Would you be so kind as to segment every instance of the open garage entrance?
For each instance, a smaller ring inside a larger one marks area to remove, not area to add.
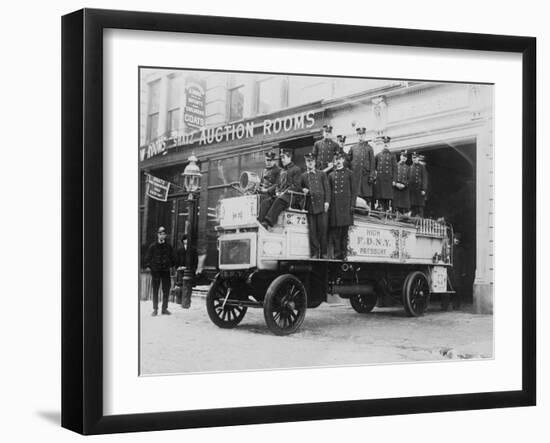
[[[425,216],[436,219],[442,217],[452,224],[455,232],[460,232],[462,239],[462,264],[458,264],[462,270],[461,284],[462,302],[471,303],[473,299],[473,282],[475,277],[476,261],[476,145],[474,140],[467,143],[438,145],[416,150],[425,156],[428,173],[428,186]]]

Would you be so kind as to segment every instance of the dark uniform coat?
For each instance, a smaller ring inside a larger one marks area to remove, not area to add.
[[[413,163],[410,168],[410,202],[411,206],[425,206],[425,196],[421,195],[421,191],[426,191],[428,182],[427,172],[425,166],[421,165],[422,164]]]
[[[397,165],[397,171],[396,184],[399,183],[405,185],[405,188],[401,189],[394,187],[394,192],[393,205],[395,208],[410,209],[409,187],[410,173],[410,167],[404,162],[399,162]]]
[[[373,196],[373,186],[375,174],[375,161],[373,149],[366,141],[362,141],[351,147],[347,157],[355,180],[355,187],[357,195],[361,197],[367,197],[369,198]]]
[[[150,267],[153,272],[164,271],[169,271],[171,267],[176,264],[176,255],[171,245],[166,242],[162,243],[162,244],[155,240],[149,247],[146,253],[144,261],[146,267]]]
[[[261,182],[261,186],[266,188],[267,190],[265,193],[271,196],[275,194],[276,187],[279,182],[281,170],[281,168],[274,164],[271,168],[266,168],[262,171]]]
[[[283,168],[280,174],[280,178],[279,183],[276,187],[276,192],[284,193],[277,197],[284,201],[288,204],[290,204],[291,196],[287,191],[301,192],[302,190],[300,183],[302,173],[301,169],[292,162]]]
[[[301,188],[307,188],[309,191],[306,198],[306,208],[309,214],[318,214],[324,212],[324,203],[330,203],[330,190],[327,176],[323,171],[315,170],[311,172],[309,171],[304,172],[301,177]]]
[[[340,147],[334,140],[330,139],[324,139],[316,141],[313,147],[312,153],[316,160],[316,168],[322,170],[326,169],[329,163],[334,163],[334,155],[339,151]]]
[[[350,170],[346,168],[333,170],[330,174],[328,178],[330,189],[329,222],[329,227],[350,226],[353,222],[353,207],[355,191],[354,187],[353,174]]]
[[[393,154],[385,147],[381,152],[377,154],[375,158],[376,178],[374,189],[374,197],[377,199],[393,199],[393,189],[392,182],[396,181],[397,173],[397,162],[394,154]]]

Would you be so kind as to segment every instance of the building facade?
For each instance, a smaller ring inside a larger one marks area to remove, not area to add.
[[[295,152],[295,163],[304,168],[304,156],[321,136],[322,125],[331,123],[335,134],[346,135],[349,145],[356,142],[355,127],[367,127],[367,140],[384,134],[391,137],[390,149],[396,153],[402,150],[421,152],[425,155],[429,177],[426,216],[434,218],[444,217],[462,234],[469,294],[478,312],[492,312],[493,252],[493,87],[489,85],[321,77],[142,69],[140,73],[140,224],[142,248],[154,240],[157,225],[166,225],[173,245],[188,229],[187,196],[182,187],[182,173],[192,152],[199,160],[202,174],[198,230],[198,252],[203,260],[205,270],[215,270],[217,259],[215,217],[217,202],[222,198],[238,194],[233,186],[243,171],[262,172],[266,150],[289,148]],[[145,197],[146,173],[173,182],[166,203]],[[374,144],[375,154],[382,148]]]

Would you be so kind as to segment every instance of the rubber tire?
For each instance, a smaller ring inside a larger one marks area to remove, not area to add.
[[[307,309],[307,293],[304,286],[298,278],[291,274],[284,274],[279,276],[274,280],[270,284],[265,295],[263,308],[264,310],[264,319],[269,330],[274,334],[280,336],[288,335],[297,331],[303,322],[304,320]],[[281,328],[273,318],[273,307],[280,289],[290,282],[294,283],[298,288],[301,294],[303,294],[303,299],[301,302],[303,308],[299,313],[297,320],[293,323],[291,327]]]
[[[373,292],[369,294],[360,294],[354,295],[350,297],[350,303],[353,309],[358,313],[362,314],[369,313],[373,310],[376,305],[378,298],[377,294]]]
[[[218,275],[211,285],[207,294],[206,301],[207,312],[210,319],[216,326],[225,329],[231,329],[236,327],[243,319],[247,311],[247,307],[239,307],[233,306],[225,307],[223,311],[236,311],[239,313],[231,320],[225,320],[217,314],[215,302],[220,299],[218,292],[220,285],[224,284],[223,280]],[[235,309],[228,309],[233,308]]]
[[[429,287],[429,282],[426,276],[423,272],[419,271],[412,271],[406,278],[403,286],[402,299],[405,310],[408,316],[414,317],[418,317],[424,315],[428,307],[430,298]],[[415,309],[412,304],[410,294],[411,293],[413,284],[417,277],[424,279],[427,289],[426,301],[423,309]]]

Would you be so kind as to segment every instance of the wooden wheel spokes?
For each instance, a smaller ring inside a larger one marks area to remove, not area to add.
[[[223,320],[223,321],[227,321],[231,322],[236,320],[242,313],[245,308],[243,307],[228,305],[223,306],[223,300],[217,300],[214,304],[214,308],[219,318]]]
[[[406,277],[403,289],[403,302],[406,312],[411,316],[419,316],[423,315],[427,308],[429,303],[430,291],[428,281],[424,273],[420,271],[413,271]]]
[[[419,276],[414,281],[411,303],[415,309],[419,308],[423,309],[426,305],[427,287],[424,283],[426,282],[424,278]]]
[[[290,327],[297,322],[303,309],[303,303],[304,299],[301,295],[300,289],[294,284],[291,282],[287,285],[283,286],[278,294],[273,298],[273,306],[272,317],[274,321],[280,328],[285,329]]]
[[[373,292],[357,294],[350,297],[350,303],[352,307],[356,312],[361,313],[368,313],[372,311],[376,305],[378,300],[378,296],[375,289],[375,284],[373,284],[372,291]]]
[[[247,311],[247,307],[227,304],[227,298],[230,293],[232,298],[236,292],[229,292],[234,291],[220,278],[218,276],[211,286],[206,299],[207,311],[210,318],[213,323],[222,328],[232,328],[238,325],[244,317]],[[238,299],[239,294],[236,290]]]
[[[269,287],[264,300],[264,317],[268,326],[272,332],[278,335],[286,335],[296,331],[304,320],[307,304],[307,298],[305,288],[298,278],[290,274],[286,274],[276,278]]]

